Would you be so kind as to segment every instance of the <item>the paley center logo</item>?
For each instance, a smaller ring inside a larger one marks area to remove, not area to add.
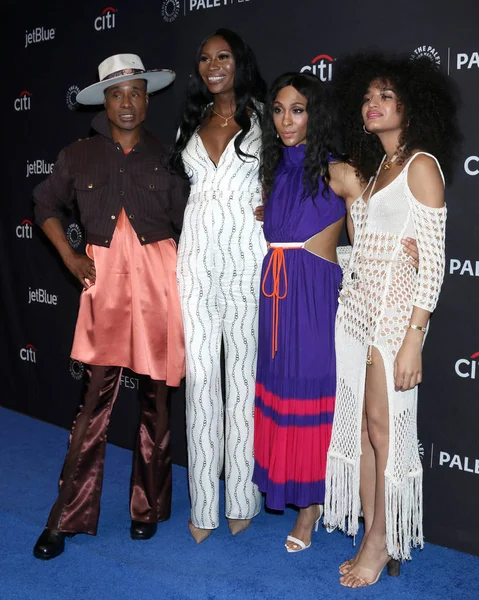
[[[300,70],[302,72],[309,72],[312,74],[317,76],[320,80],[324,82],[332,80],[334,59],[330,55],[326,54],[319,54],[311,60],[311,64],[307,64],[303,66]]]
[[[78,105],[76,100],[77,96],[80,91],[80,89],[77,85],[73,85],[68,88],[68,89],[65,96],[66,102],[67,105],[70,110],[75,110]]]
[[[163,20],[167,22],[171,22],[175,21],[179,14],[181,9],[179,0],[163,0],[161,7],[161,13]]]
[[[66,231],[66,236],[71,246],[75,249],[79,247],[81,243],[83,238],[82,233],[80,226],[76,223],[71,223],[68,227]]]
[[[96,17],[94,21],[94,29],[99,32],[115,28],[116,24],[116,17],[117,9],[110,6],[102,9],[100,16]]]
[[[437,50],[433,46],[429,45],[424,45],[416,48],[411,55],[411,59],[415,60],[416,59],[426,57],[428,58],[435,64],[439,67],[441,63],[441,58]]]
[[[19,97],[14,100],[14,108],[16,112],[22,111],[26,111],[31,109],[31,93],[25,90],[20,93]]]
[[[85,370],[84,364],[82,362],[75,359],[70,359],[69,366],[69,371],[71,375],[75,380],[79,380],[83,379],[84,374]]]
[[[458,376],[464,379],[470,379],[475,380],[479,375],[479,369],[478,365],[479,361],[479,352],[474,352],[468,357],[459,358],[455,364],[455,371]]]

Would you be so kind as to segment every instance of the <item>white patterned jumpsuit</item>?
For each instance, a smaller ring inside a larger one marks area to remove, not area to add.
[[[352,205],[351,212],[355,230],[355,237],[350,263],[344,273],[342,290],[336,320],[337,392],[332,436],[327,463],[325,513],[324,524],[346,530],[351,536],[358,532],[361,441],[361,428],[368,347],[373,346],[379,350],[385,367],[389,414],[389,449],[385,477],[386,539],[388,553],[395,559],[410,559],[410,545],[423,546],[422,515],[422,468],[418,450],[417,427],[417,387],[406,391],[395,391],[393,370],[395,358],[404,340],[414,305],[432,313],[436,305],[444,274],[446,208],[433,208],[420,203],[411,192],[407,180],[409,166],[417,155],[427,153],[416,153],[406,164],[400,174],[388,185],[372,195],[366,205],[361,195]],[[405,237],[416,238],[420,259],[418,273],[411,264],[400,242]]]
[[[257,326],[261,265],[267,249],[261,225],[255,218],[254,209],[261,204],[261,190],[258,178],[261,132],[257,117],[252,115],[250,129],[240,147],[244,152],[257,158],[241,160],[235,152],[234,138],[230,141],[217,166],[210,159],[198,133],[193,134],[182,154],[183,161],[191,182],[191,191],[186,208],[178,252],[177,274],[185,334],[186,358],[186,414],[191,520],[196,527],[213,530],[219,523],[219,477],[225,464],[225,516],[232,519],[250,519],[260,512],[261,495],[251,480],[254,465],[253,452],[253,420],[257,350]],[[225,356],[225,396],[223,409],[220,354],[223,340]]]

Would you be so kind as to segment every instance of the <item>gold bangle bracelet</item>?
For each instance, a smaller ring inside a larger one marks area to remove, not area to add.
[[[408,328],[411,329],[417,330],[419,331],[426,332],[427,328],[428,327],[425,327],[413,324],[410,324]]]

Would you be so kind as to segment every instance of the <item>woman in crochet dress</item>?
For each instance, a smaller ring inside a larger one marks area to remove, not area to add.
[[[450,177],[453,156],[459,136],[456,120],[456,105],[447,78],[427,59],[412,60],[371,55],[351,57],[338,64],[335,75],[337,100],[344,129],[344,143],[351,164],[368,184],[360,196],[348,206],[352,220],[354,243],[349,265],[344,274],[336,323],[337,397],[331,444],[328,453],[326,483],[325,524],[356,535],[361,507],[365,525],[364,535],[357,555],[340,566],[341,584],[354,588],[375,584],[386,564],[389,574],[399,574],[399,560],[410,559],[410,546],[423,546],[422,519],[422,469],[418,451],[417,428],[417,386],[422,380],[422,349],[431,314],[435,309],[443,278],[446,210],[444,202],[444,178]],[[420,262],[417,271],[408,261],[400,242],[406,236],[417,238]]]

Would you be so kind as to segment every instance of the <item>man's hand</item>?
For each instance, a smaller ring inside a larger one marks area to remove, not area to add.
[[[66,266],[70,271],[81,283],[84,289],[87,289],[96,282],[96,273],[94,263],[88,256],[79,254],[75,252],[64,258],[64,262]]]

